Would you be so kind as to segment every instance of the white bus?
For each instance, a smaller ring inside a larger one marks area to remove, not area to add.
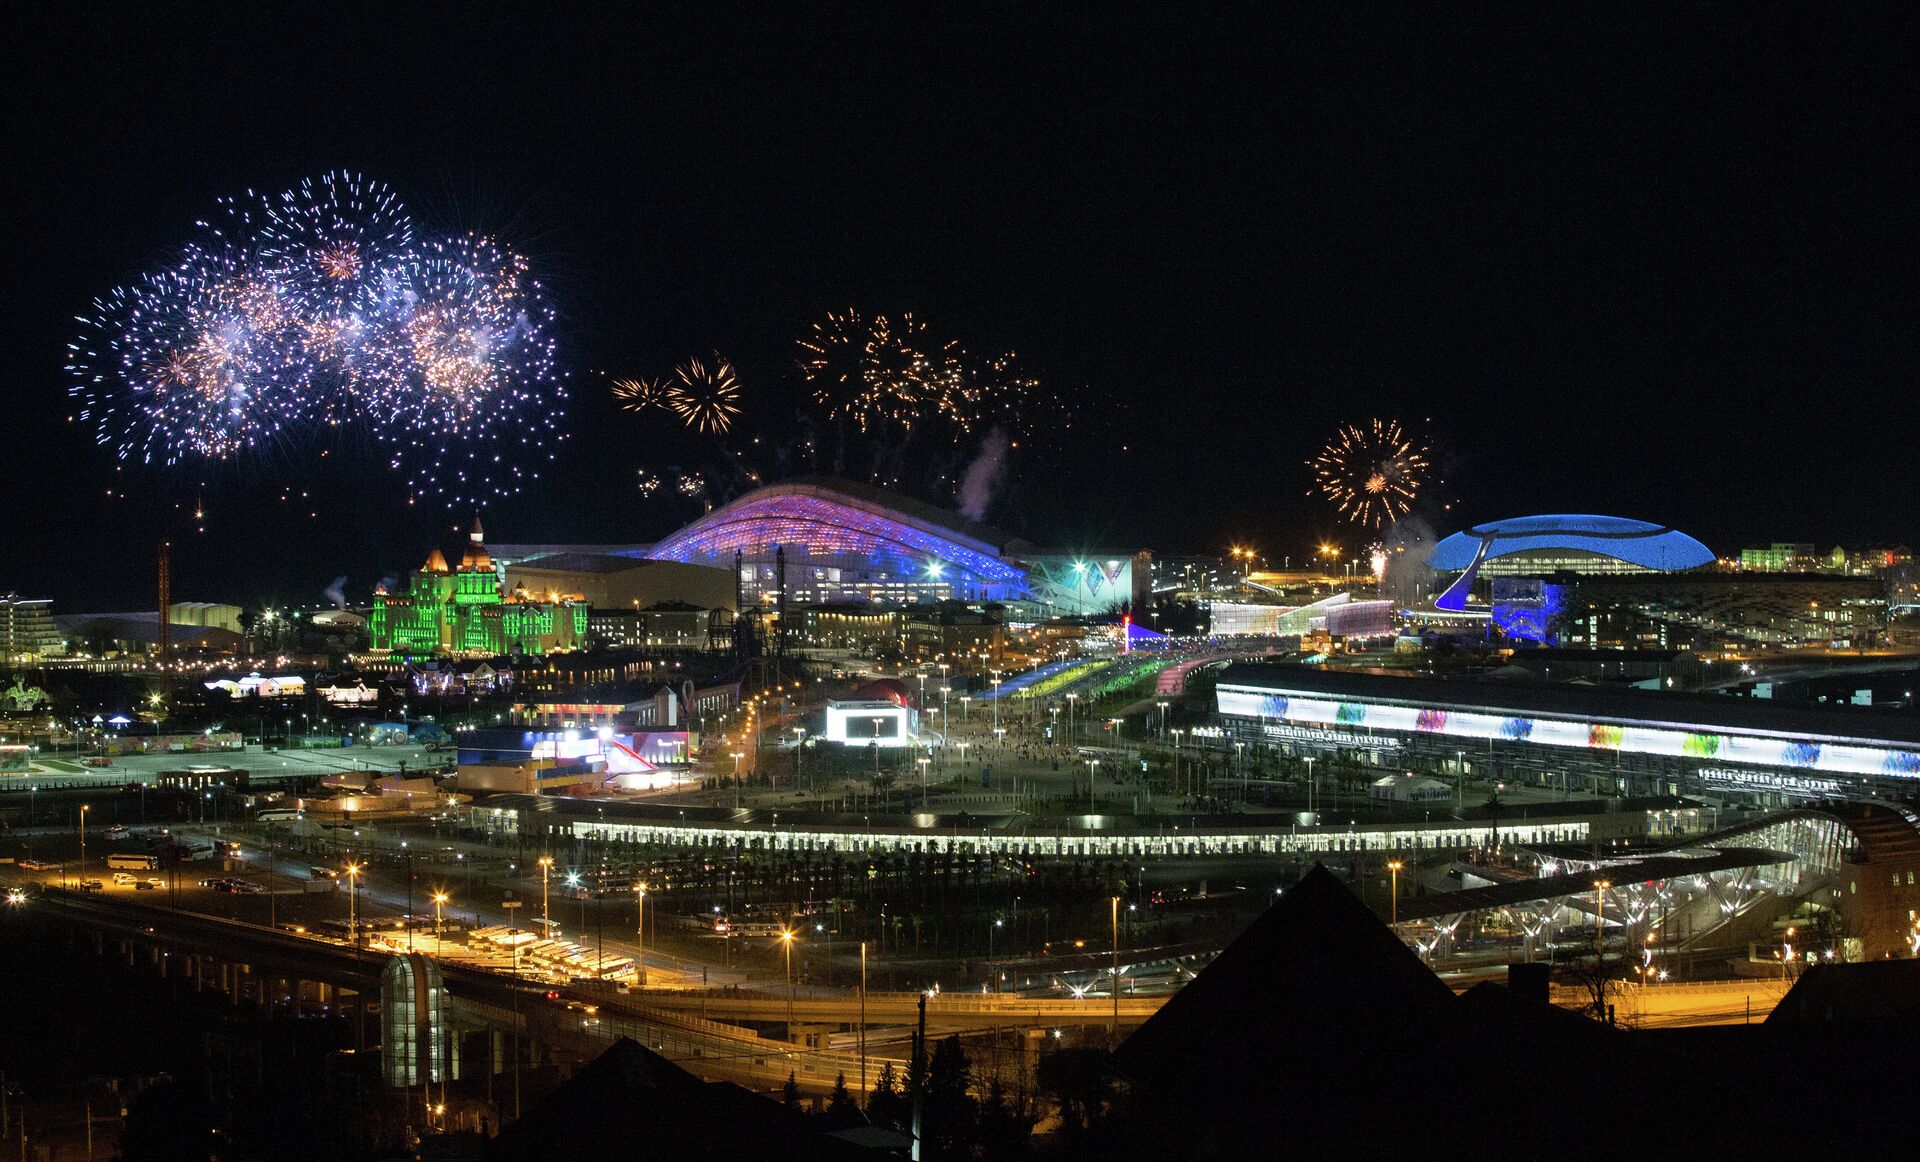
[[[144,854],[116,853],[108,856],[106,861],[108,868],[130,870],[154,870],[159,866],[156,856]]]

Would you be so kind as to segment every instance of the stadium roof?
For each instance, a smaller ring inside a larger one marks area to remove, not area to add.
[[[962,516],[873,486],[829,477],[802,477],[757,489],[723,506],[655,544],[647,554],[651,559],[696,562],[729,556],[736,551],[762,556],[778,545],[812,555],[842,554],[897,557],[946,562],[993,582],[1021,581],[1024,575],[1001,559],[1009,549],[1025,548],[1006,533]]]
[[[1531,516],[1488,522],[1444,538],[1430,552],[1427,563],[1435,569],[1450,572],[1468,569],[1485,546],[1484,559],[1542,550],[1591,554],[1619,560],[1651,570],[1684,570],[1714,563],[1715,555],[1700,541],[1676,530],[1642,521],[1599,515],[1564,514]]]

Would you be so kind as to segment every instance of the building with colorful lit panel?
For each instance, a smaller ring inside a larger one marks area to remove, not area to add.
[[[1224,735],[1298,756],[1336,753],[1370,765],[1612,794],[1720,794],[1734,798],[1825,798],[1875,792],[1920,793],[1920,724],[1910,718],[1785,705],[1734,697],[1556,685],[1497,685],[1278,666],[1237,665],[1223,672],[1215,692]]]
[[[1133,557],[1041,553],[999,529],[873,486],[828,477],[808,477],[781,482],[744,495],[650,547],[645,557],[730,568],[738,561],[743,593],[749,604],[772,604],[780,591],[780,558],[784,549],[786,597],[790,607],[854,601],[882,606],[949,600],[1030,603],[1051,614],[1097,613],[1132,598]]]

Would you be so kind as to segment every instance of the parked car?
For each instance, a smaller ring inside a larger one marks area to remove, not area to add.
[[[104,884],[98,880],[86,880],[79,883],[80,890],[87,892],[100,892],[104,891]]]

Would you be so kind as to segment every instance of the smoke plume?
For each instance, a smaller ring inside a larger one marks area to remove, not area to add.
[[[1416,607],[1422,603],[1432,590],[1437,574],[1425,561],[1437,539],[1434,530],[1423,518],[1409,515],[1400,519],[1385,530],[1382,541],[1387,558],[1381,589],[1382,595],[1394,601],[1402,608]]]
[[[1006,471],[1010,440],[1001,428],[995,426],[984,439],[979,452],[966,469],[956,496],[962,514],[973,520],[984,521],[989,504]]]
[[[324,595],[333,602],[336,608],[345,609],[347,603],[344,591],[344,587],[348,579],[344,574],[335,578],[330,585],[323,590]]]

